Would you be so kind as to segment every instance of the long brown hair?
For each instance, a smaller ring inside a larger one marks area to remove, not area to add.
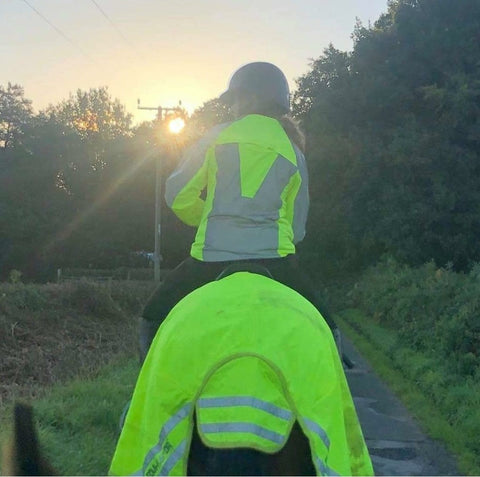
[[[284,111],[277,104],[267,103],[255,93],[239,91],[234,93],[232,103],[235,103],[237,110],[233,112],[238,117],[249,114],[258,114],[268,116],[277,119],[281,124],[291,141],[299,147],[302,152],[305,152],[305,136],[300,127],[300,123],[289,114],[284,114]]]
[[[282,125],[285,131],[289,137],[292,142],[296,144],[303,153],[305,152],[305,136],[302,130],[301,130],[299,121],[295,119],[291,116],[287,114],[277,118]]]

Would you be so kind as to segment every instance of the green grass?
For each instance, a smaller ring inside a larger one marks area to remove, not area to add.
[[[24,400],[33,404],[41,441],[47,456],[59,472],[66,475],[102,475],[107,473],[117,438],[118,422],[121,412],[133,389],[139,368],[137,358],[126,358],[137,354],[137,319],[146,300],[155,286],[154,282],[113,282],[110,287],[84,280],[70,283],[34,285],[0,283],[0,397],[0,440],[4,441],[10,436],[12,423],[12,408],[15,400]]]
[[[435,439],[441,440],[456,457],[460,472],[465,475],[480,475],[480,449],[479,440],[480,408],[478,404],[480,389],[477,383],[463,381],[459,383],[456,377],[445,374],[442,358],[423,355],[400,345],[397,340],[395,332],[382,327],[357,310],[346,310],[336,317],[338,323],[343,332],[349,337],[375,370],[385,381],[417,419],[426,434]]]
[[[138,358],[123,358],[101,370],[95,377],[78,379],[64,385],[57,385],[44,397],[33,403],[39,431],[39,438],[46,455],[61,475],[106,475],[113,453],[118,435],[118,423],[123,408],[131,396],[139,369]],[[11,421],[11,407],[3,410],[0,422]]]

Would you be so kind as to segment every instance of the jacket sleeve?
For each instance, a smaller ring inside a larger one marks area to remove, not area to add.
[[[207,184],[207,164],[205,159],[207,151],[210,146],[219,133],[226,125],[219,125],[211,130],[204,136],[194,144],[186,150],[182,157],[179,165],[166,181],[165,197],[167,204],[182,222],[188,225],[195,226],[199,226],[202,216],[205,202],[200,196]]]
[[[309,205],[308,174],[308,172],[305,158],[302,152],[295,146],[294,147],[297,158],[297,165],[300,178],[300,184],[294,201],[293,220],[292,226],[294,234],[293,242],[296,244],[302,241],[305,236],[306,230],[306,224],[308,215]]]

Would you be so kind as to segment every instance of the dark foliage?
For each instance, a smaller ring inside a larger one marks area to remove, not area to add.
[[[385,13],[371,26],[357,25],[353,33],[354,49],[346,53],[329,46],[300,79],[293,99],[295,113],[305,126],[310,174],[311,209],[307,237],[299,249],[307,264],[323,275],[360,270],[376,261],[385,252],[410,265],[419,265],[433,259],[440,267],[452,262],[454,270],[467,270],[480,259],[480,155],[480,2],[476,0],[391,0]],[[215,99],[207,102],[192,115],[181,141],[168,140],[155,120],[132,129],[129,116],[119,102],[110,98],[107,88],[79,91],[63,102],[35,115],[20,85],[0,87],[0,279],[7,279],[12,269],[20,270],[24,279],[52,280],[58,267],[112,268],[138,265],[138,251],[153,251],[154,233],[155,160],[161,163],[163,185],[166,177],[174,168],[182,149],[211,126],[230,119],[230,112]],[[164,267],[171,268],[187,255],[195,231],[181,224],[162,202],[161,252]]]
[[[373,262],[385,251],[414,266],[433,259],[441,266],[451,261],[456,269],[464,270],[480,259],[480,246],[477,238],[480,231],[480,205],[478,188],[480,169],[480,3],[476,0],[398,0],[390,2],[388,11],[371,27],[357,26],[354,33],[354,50],[350,53],[341,52],[330,46],[320,58],[311,63],[311,70],[299,79],[294,101],[297,114],[303,121],[308,135],[308,153],[312,178],[311,190],[313,203],[307,249],[321,252],[323,262],[331,268],[360,268]]]

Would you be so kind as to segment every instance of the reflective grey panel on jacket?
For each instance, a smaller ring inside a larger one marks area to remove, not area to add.
[[[218,168],[216,186],[212,208],[208,218],[203,255],[204,261],[217,261],[244,258],[259,258],[278,257],[279,231],[278,223],[279,211],[282,206],[281,194],[297,169],[290,161],[279,155],[272,166],[256,194],[253,198],[242,197],[241,192],[240,160],[238,144],[222,144],[216,146],[215,153]]]

